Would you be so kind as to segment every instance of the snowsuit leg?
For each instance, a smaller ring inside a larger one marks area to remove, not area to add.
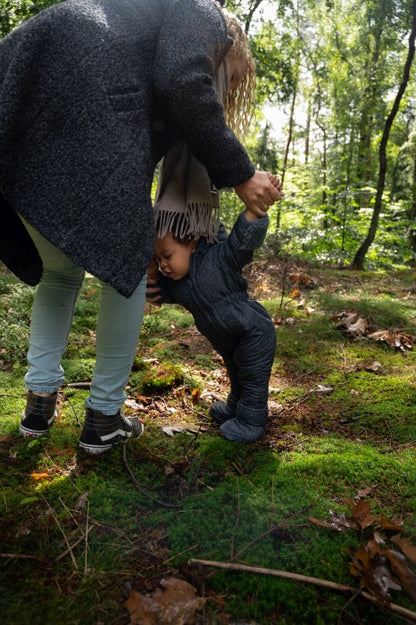
[[[276,334],[274,325],[266,311],[262,308],[262,314],[257,314],[254,323],[247,323],[247,329],[240,338],[232,354],[232,362],[228,363],[227,370],[231,376],[235,377],[240,391],[240,395],[236,405],[235,418],[225,421],[221,426],[221,430],[225,438],[232,441],[248,443],[254,442],[262,436],[268,417],[268,385],[275,354],[276,342]]]

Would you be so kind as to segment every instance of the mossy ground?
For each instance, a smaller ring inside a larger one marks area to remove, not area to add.
[[[123,603],[131,588],[151,593],[165,577],[185,578],[209,599],[197,622],[203,624],[253,623],[286,625],[354,623],[366,625],[404,623],[403,618],[383,607],[309,584],[255,574],[198,568],[188,564],[189,558],[234,562],[307,575],[358,587],[359,581],[350,574],[348,548],[357,549],[370,532],[334,532],[310,522],[310,517],[327,520],[330,513],[348,511],[348,500],[368,499],[375,515],[403,519],[403,533],[416,543],[416,393],[415,350],[399,349],[367,339],[356,340],[335,328],[334,316],[345,310],[357,311],[379,329],[394,329],[416,336],[416,293],[411,272],[364,273],[283,266],[266,260],[254,263],[248,271],[252,293],[262,301],[276,322],[278,346],[270,387],[270,422],[264,439],[252,446],[233,444],[222,439],[206,414],[211,401],[227,395],[227,380],[220,358],[194,328],[191,316],[178,307],[148,307],[128,391],[127,413],[139,415],[145,425],[145,435],[98,458],[86,457],[77,446],[94,360],[94,330],[100,289],[93,278],[87,278],[79,300],[64,364],[67,384],[61,391],[60,413],[48,437],[27,441],[18,436],[18,422],[25,403],[24,374],[32,288],[24,287],[6,273],[0,274],[0,348],[1,576],[0,613],[4,624],[127,625],[130,619]],[[297,270],[313,276],[315,285],[290,298],[293,285],[283,278]],[[161,428],[178,423],[199,426],[199,430],[168,435]],[[411,610],[416,608],[404,592],[392,591],[392,601]]]

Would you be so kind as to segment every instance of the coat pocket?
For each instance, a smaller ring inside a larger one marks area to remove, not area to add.
[[[146,107],[145,101],[146,99],[143,91],[135,89],[126,88],[111,92],[108,94],[109,102],[114,110],[121,113],[140,110]]]

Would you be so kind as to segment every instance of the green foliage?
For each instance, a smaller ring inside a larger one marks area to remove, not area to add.
[[[183,370],[177,365],[173,365],[169,363],[164,363],[162,362],[150,368],[141,378],[141,384],[144,392],[150,393],[155,392],[159,392],[180,384],[183,382]]]
[[[185,328],[191,326],[193,323],[192,315],[180,306],[168,304],[170,305],[163,305],[160,307],[153,307],[149,310],[158,310],[158,314],[145,315],[142,328],[142,333],[150,336],[155,333],[162,332],[169,332],[176,328]]]
[[[33,301],[33,288],[25,286],[12,279],[8,285],[5,276],[1,276],[0,287],[1,300],[0,309],[0,362],[4,365],[11,366],[18,363],[21,364],[25,363],[28,344],[31,305]]]
[[[58,3],[60,0],[2,0],[0,12],[0,38],[4,37],[12,30],[18,26],[24,21],[31,17],[43,9]]]

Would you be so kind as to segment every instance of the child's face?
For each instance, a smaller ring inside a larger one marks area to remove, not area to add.
[[[185,243],[175,240],[170,232],[164,238],[156,238],[155,243],[155,254],[159,264],[160,269],[165,276],[175,280],[179,280],[188,274],[190,266],[190,259],[192,254],[196,247],[196,240]]]

